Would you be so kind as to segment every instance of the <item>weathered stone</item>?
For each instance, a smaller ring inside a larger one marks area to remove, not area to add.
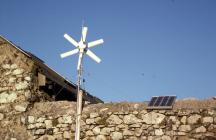
[[[86,136],[93,136],[95,134],[90,130],[89,129],[86,133],[85,132]]]
[[[165,133],[165,135],[172,136],[176,135],[176,132],[173,130],[169,130],[171,131],[166,130]]]
[[[35,120],[34,116],[28,116],[28,123],[30,123],[30,124],[35,122]]]
[[[70,132],[66,131],[64,131],[63,136],[63,138],[67,139],[71,139],[72,138]]]
[[[16,91],[17,90],[23,90],[28,88],[29,84],[25,81],[23,82],[22,82],[15,84]]]
[[[62,140],[63,138],[62,133],[58,133],[58,134],[53,135],[55,139],[56,140]]]
[[[140,112],[137,111],[133,111],[133,114],[136,115]]]
[[[9,87],[0,87],[0,92],[2,92],[9,90]],[[3,93],[1,93],[1,94],[2,94]]]
[[[153,136],[149,136],[148,135],[147,140],[153,140]]]
[[[185,116],[184,115],[181,119],[181,123],[184,124],[186,124],[187,120],[187,117]]]
[[[9,83],[14,83],[16,80],[16,78],[14,77],[10,77],[8,80]]]
[[[52,120],[45,120],[44,122],[47,129],[50,128],[52,128],[53,127]]]
[[[143,124],[141,128],[141,129],[145,130],[149,128],[150,125],[144,124]]]
[[[53,129],[53,133],[55,134],[59,132],[59,128],[54,127],[56,128]]]
[[[200,140],[202,138],[202,134],[194,134],[193,137],[194,138],[197,140]]]
[[[139,113],[142,114],[143,114],[143,115],[148,113],[147,110],[143,110]]]
[[[117,125],[116,128],[123,129],[128,129],[129,127],[130,126],[123,124],[119,124],[121,125]]]
[[[57,124],[57,126],[55,127],[61,128],[68,127],[68,124]]]
[[[191,116],[187,119],[187,122],[190,124],[195,124],[199,123],[201,116],[196,114]]]
[[[118,132],[112,132],[111,135],[112,140],[119,140],[123,139],[123,137],[122,133]]]
[[[11,71],[7,71],[7,72],[3,74],[6,76],[7,76],[11,74]]]
[[[45,134],[45,129],[37,129],[35,132],[36,135],[40,135]]]
[[[195,129],[196,134],[197,133],[205,133],[206,132],[206,128],[203,126],[201,126]]]
[[[156,136],[160,136],[164,134],[163,130],[161,129],[155,129],[155,134]]]
[[[178,112],[178,116],[188,116],[191,112],[187,110],[179,110]],[[172,113],[173,113],[173,111],[169,111]]]
[[[31,81],[31,77],[30,76],[26,76],[24,79],[27,81]]]
[[[105,135],[110,135],[110,133],[114,131],[114,129],[113,127],[111,128],[104,127],[106,128],[102,128],[100,134]]]
[[[65,131],[69,131],[70,130],[69,127],[62,127],[64,128],[59,128],[60,132]]]
[[[16,138],[12,138],[9,140],[18,140]]]
[[[163,135],[161,138],[161,140],[171,140],[171,137],[166,135]]]
[[[36,140],[55,140],[55,137],[50,135],[44,135],[40,137],[38,137],[40,138]]]
[[[213,116],[216,112],[216,110],[214,110],[208,109],[208,115]],[[215,99],[216,101],[216,97],[215,95]]]
[[[27,127],[27,129],[34,129],[35,127],[35,125],[33,124],[29,124]]]
[[[23,73],[24,71],[24,69],[16,69],[11,73],[14,75],[19,75]]]
[[[105,123],[101,120],[104,120],[100,117],[95,117],[97,118],[94,118],[96,124],[102,124]]]
[[[104,112],[108,110],[110,108],[102,108],[102,110],[101,108],[99,112]]]
[[[140,137],[143,131],[142,129],[138,128],[137,129],[136,128],[134,132],[135,136]]]
[[[169,119],[175,124],[179,125],[180,123],[180,122],[177,118],[176,116],[170,116]]]
[[[148,113],[144,115],[142,115],[142,119],[144,123],[145,122],[147,124],[159,124],[164,120],[165,116],[165,115],[153,112],[149,112],[151,113]]]
[[[41,117],[37,119],[36,122],[41,123],[42,123],[47,119],[45,117]]]
[[[9,64],[3,64],[2,67],[4,69],[10,69],[11,68]]]
[[[202,119],[202,123],[213,123],[213,117],[205,117]]]
[[[58,120],[59,123],[71,124],[72,123],[72,119],[71,116],[61,116],[63,117],[59,117]]]
[[[95,135],[96,135],[100,134],[100,127],[96,126],[98,127],[93,128],[92,130]]]
[[[172,125],[172,130],[177,130],[179,125]]]
[[[43,123],[36,123],[35,126],[37,128],[46,128],[45,124]]]
[[[105,121],[109,124],[121,124],[122,122],[122,120],[116,115],[112,115]]]
[[[106,140],[106,137],[103,135],[98,135],[96,138],[96,140]]]
[[[29,103],[23,103],[21,104],[15,105],[14,108],[16,111],[21,112],[25,112],[27,108],[28,104]]]
[[[127,129],[126,128],[123,132],[123,136],[133,136],[134,134],[134,132]]]
[[[131,128],[140,128],[142,124],[143,123],[136,123],[128,126]]]
[[[140,140],[140,137],[139,139],[135,136],[131,136],[127,139],[130,140]]]
[[[147,140],[147,136],[141,136],[141,140]]]
[[[115,112],[112,114],[117,115],[128,115],[130,113],[127,111],[117,111],[119,112]]]
[[[192,131],[191,130],[191,126],[189,125],[182,125],[179,127],[179,131],[186,132]]]
[[[186,132],[177,132],[176,135],[181,136],[185,136],[186,134]]]
[[[95,124],[95,120],[93,119],[86,119],[86,124]]]
[[[14,69],[17,69],[18,68],[17,64],[13,64],[9,67],[13,70]]]
[[[99,116],[99,114],[97,113],[90,113],[90,118],[95,118]]]
[[[0,121],[4,119],[4,114],[0,113]]]
[[[125,124],[133,124],[141,122],[141,120],[137,118],[134,114],[132,114],[124,116],[123,120]]]
[[[63,116],[64,122],[64,123],[69,124],[73,123],[72,122],[72,120],[71,116]]]
[[[17,98],[17,94],[13,92],[9,94],[6,93],[8,92],[4,92],[0,94],[0,103],[9,103],[14,102]]]

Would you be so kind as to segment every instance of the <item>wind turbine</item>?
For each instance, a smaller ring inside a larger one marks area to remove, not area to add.
[[[80,90],[81,84],[82,67],[82,61],[85,54],[89,56],[91,58],[98,63],[102,62],[100,61],[102,60],[91,51],[88,49],[101,44],[104,42],[103,39],[101,39],[87,43],[86,39],[88,28],[89,27],[82,27],[82,33],[81,38],[79,42],[75,41],[72,37],[67,34],[64,34],[64,38],[70,42],[70,43],[76,47],[77,48],[72,50],[61,54],[61,58],[64,58],[73,55],[77,53],[79,53],[78,61],[77,65],[78,77],[77,85],[78,83],[77,92],[77,108],[76,125],[75,140],[79,140],[80,138],[80,124],[82,109],[82,91]]]

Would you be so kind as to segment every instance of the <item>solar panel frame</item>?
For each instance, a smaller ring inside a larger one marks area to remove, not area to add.
[[[147,109],[172,109],[175,101],[176,100],[176,96],[174,95],[170,96],[153,96],[150,101],[148,105]]]

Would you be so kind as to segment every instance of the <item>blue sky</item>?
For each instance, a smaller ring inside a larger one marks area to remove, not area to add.
[[[67,33],[79,41],[80,36],[82,21],[85,20],[85,25],[89,27],[87,38],[89,42],[97,39],[104,38],[105,44],[91,49],[102,59],[102,64],[97,64],[86,56],[84,62],[84,77],[86,81],[84,87],[92,94],[107,102],[112,101],[141,101],[150,100],[151,96],[162,95],[175,95],[179,98],[194,97],[202,99],[211,97],[216,95],[216,7],[216,0],[127,0],[109,0],[105,1],[97,0],[85,1],[61,0],[40,0],[34,1],[24,0],[20,1],[6,0],[1,0],[0,17],[0,34],[26,50],[35,54],[42,59],[52,68],[75,83],[77,79],[76,71],[77,56],[61,59],[59,54],[75,48],[63,38],[63,33]]]

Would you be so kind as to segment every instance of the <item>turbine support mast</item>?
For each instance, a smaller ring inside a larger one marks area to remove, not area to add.
[[[82,111],[83,92],[81,89],[81,82],[82,70],[82,66],[83,58],[85,54],[98,63],[102,62],[101,61],[101,59],[92,52],[89,48],[99,45],[103,43],[103,39],[96,40],[91,42],[87,43],[86,39],[88,28],[89,27],[82,27],[82,33],[81,37],[80,42],[78,42],[72,38],[72,37],[67,34],[64,34],[64,38],[70,42],[70,43],[76,47],[77,48],[72,50],[61,54],[61,58],[63,58],[79,53],[79,55],[77,67],[78,76],[77,85],[77,106],[76,123],[75,140],[80,140],[80,126]]]
[[[80,64],[77,70],[78,74],[77,87],[77,110],[76,123],[75,138],[75,140],[80,140],[80,125],[81,119],[82,109],[83,95],[83,91],[81,89],[81,85],[82,69],[82,63],[83,57],[82,55],[80,62]]]

